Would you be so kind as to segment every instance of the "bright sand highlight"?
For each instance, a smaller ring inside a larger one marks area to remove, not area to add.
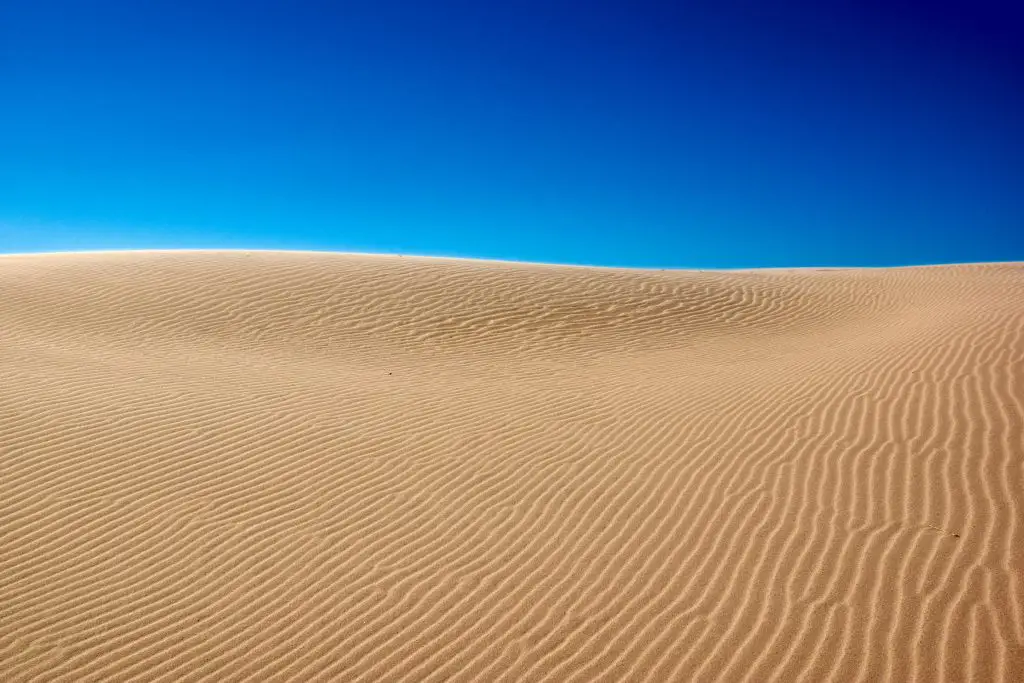
[[[856,270],[642,271],[401,257],[259,252],[143,252],[0,256],[0,681],[652,681],[1023,681],[1024,666],[1024,266],[1016,264]]]

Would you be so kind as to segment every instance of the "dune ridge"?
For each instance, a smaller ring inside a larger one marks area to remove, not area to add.
[[[726,271],[629,270],[412,257],[278,252],[114,252],[0,256],[0,679],[7,681],[1020,681],[1024,667],[1024,264],[982,264],[881,269]]]

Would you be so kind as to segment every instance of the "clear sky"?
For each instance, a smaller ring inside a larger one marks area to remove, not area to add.
[[[887,265],[992,260],[1024,260],[1024,29],[1024,10],[1019,0],[782,2],[602,0],[8,0],[0,3],[0,252],[143,248],[276,248],[409,253],[605,265],[703,267]]]

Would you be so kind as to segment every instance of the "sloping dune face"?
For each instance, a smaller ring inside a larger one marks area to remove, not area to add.
[[[1024,266],[1011,264],[874,270],[729,272],[633,271],[397,257],[291,253],[173,252],[0,257],[0,679],[7,681],[908,681],[1024,681]]]

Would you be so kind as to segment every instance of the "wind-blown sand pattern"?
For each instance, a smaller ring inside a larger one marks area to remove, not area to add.
[[[1024,265],[1004,264],[893,269],[714,272],[620,270],[401,257],[259,252],[152,252],[0,257],[0,679],[7,681],[910,681],[1023,681],[1024,666]]]

